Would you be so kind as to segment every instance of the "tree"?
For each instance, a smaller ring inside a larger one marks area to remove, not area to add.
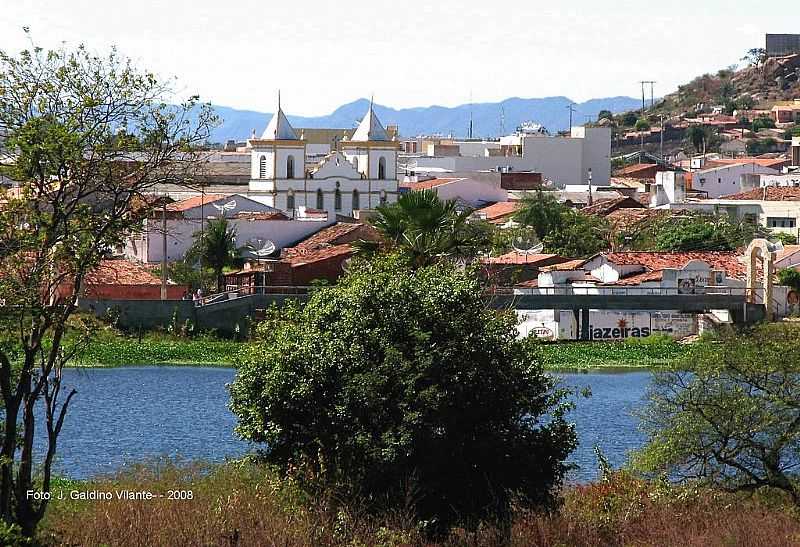
[[[707,138],[706,132],[702,126],[694,125],[689,127],[686,134],[687,139],[691,144],[695,150],[699,151],[703,150],[704,144]]]
[[[260,341],[244,353],[231,389],[231,408],[238,417],[237,433],[246,440],[264,444],[266,460],[287,469],[301,469],[306,477],[316,477],[343,495],[369,501],[372,509],[411,504],[417,518],[442,523],[506,515],[512,495],[522,496],[533,504],[550,505],[568,467],[563,461],[576,445],[575,430],[564,418],[563,394],[533,358],[532,340],[517,340],[514,315],[487,309],[477,277],[447,262],[411,269],[402,256],[393,255],[368,262],[356,259],[337,286],[318,290],[302,309],[294,308],[259,328]]]
[[[546,251],[568,257],[587,257],[609,248],[608,238],[609,234],[609,226],[603,218],[592,215],[588,215],[569,209],[562,214],[560,224],[543,239]]]
[[[755,102],[751,95],[745,94],[736,99],[736,106],[738,110],[750,110],[754,108]]]
[[[769,234],[769,238],[775,240],[780,241],[784,245],[795,245],[798,243],[797,238],[794,234],[775,230]]]
[[[636,121],[635,126],[635,130],[638,131],[649,131],[651,127],[650,123],[647,119],[643,118],[641,118]]]
[[[533,229],[538,239],[542,239],[548,234],[561,225],[563,213],[570,208],[558,202],[552,193],[539,190],[532,194],[526,194],[521,201],[519,207],[513,216],[513,221]]]
[[[485,238],[474,239],[480,232],[472,229],[468,223],[472,210],[458,211],[454,200],[442,201],[434,190],[424,190],[409,193],[401,196],[396,203],[378,206],[377,215],[370,221],[383,235],[389,246],[404,255],[409,263],[417,267],[428,265],[443,259],[468,259],[475,256],[479,251],[488,247],[489,243]],[[374,242],[360,242],[358,246],[360,254],[374,254],[377,250],[378,244]]]
[[[766,49],[762,48],[753,48],[748,50],[744,57],[740,60],[747,62],[749,66],[752,66],[758,68],[762,66],[766,61],[768,57]]]
[[[694,214],[677,218],[665,217],[655,220],[648,234],[641,234],[642,241],[653,241],[654,247],[645,250],[652,250],[668,252],[711,251],[731,251],[746,245],[755,238],[768,234],[764,228],[747,222],[733,221],[727,216],[719,215]],[[651,235],[652,239],[647,237]]]
[[[603,119],[609,119],[609,120],[613,119],[613,114],[611,111],[607,110],[602,110],[598,113],[597,120],[599,121]]]
[[[194,241],[192,245],[187,251],[185,260],[190,263],[199,263],[212,269],[215,277],[217,292],[221,291],[223,287],[223,272],[226,267],[241,266],[243,261],[241,257],[241,251],[236,244],[236,227],[230,227],[226,218],[217,218],[209,221],[205,229],[201,232],[194,233]]]
[[[634,111],[629,111],[624,114],[622,119],[622,123],[624,127],[631,127],[635,125],[638,119],[637,113]]]
[[[781,285],[789,287],[796,292],[800,292],[800,271],[793,268],[786,268],[778,271],[778,281]]]
[[[752,127],[753,132],[758,132],[763,129],[767,129],[776,128],[774,120],[770,117],[766,116],[759,116],[753,120]]]
[[[685,363],[656,374],[648,405],[642,416],[643,428],[648,437],[647,446],[634,457],[634,466],[647,474],[663,473],[675,480],[697,480],[731,491],[751,492],[768,486],[787,493],[796,505],[800,505],[800,489],[796,480],[797,466],[800,459],[800,348],[797,327],[784,324],[762,325],[745,334],[727,332],[714,343],[700,343]]]
[[[159,82],[151,73],[140,71],[113,50],[106,56],[97,56],[80,46],[73,50],[25,50],[16,56],[0,51],[0,133],[6,133],[3,153],[14,159],[1,173],[21,183],[22,196],[5,196],[0,212],[0,312],[0,392],[3,404],[2,447],[0,451],[0,518],[32,538],[47,506],[47,500],[28,497],[27,491],[50,491],[52,464],[57,452],[57,441],[75,391],[62,392],[61,370],[88,344],[92,328],[73,317],[83,281],[109,251],[120,246],[150,212],[144,195],[157,183],[181,183],[192,176],[198,163],[193,151],[196,144],[206,140],[215,117],[207,107],[195,108],[195,97],[177,106],[166,106],[164,99],[175,99],[169,85]],[[41,426],[47,446],[40,458],[33,453],[34,435]]]

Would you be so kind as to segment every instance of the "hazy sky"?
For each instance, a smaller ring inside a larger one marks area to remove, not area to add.
[[[639,96],[639,80],[656,80],[656,95],[665,94],[692,77],[736,63],[749,47],[763,47],[764,32],[799,32],[797,0],[773,0],[763,5],[726,0],[612,1],[584,0],[551,1],[399,0],[190,0],[0,0],[0,49],[16,51],[28,43],[20,27],[30,26],[35,40],[43,46],[83,42],[97,51],[116,43],[121,52],[162,76],[177,76],[182,88],[216,104],[263,111],[273,110],[277,88],[281,88],[285,111],[298,115],[323,115],[342,104],[374,92],[376,102],[393,107],[464,104],[472,97],[475,102],[494,101],[513,96],[530,97],[565,95],[576,101],[618,95]]]

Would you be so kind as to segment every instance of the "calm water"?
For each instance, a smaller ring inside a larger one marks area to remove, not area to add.
[[[234,436],[235,418],[227,408],[228,394],[225,385],[233,380],[235,372],[231,369],[176,367],[139,367],[110,369],[64,370],[65,386],[77,388],[78,393],[72,402],[59,442],[57,472],[76,478],[83,478],[116,470],[125,463],[165,455],[187,459],[219,461],[246,453],[251,447]],[[594,394],[588,399],[579,399],[579,406],[572,416],[577,425],[581,445],[571,459],[582,467],[570,479],[581,481],[596,479],[597,464],[593,448],[597,444],[615,466],[624,463],[627,451],[641,445],[642,438],[629,411],[639,403],[650,379],[650,374],[637,372],[620,374],[560,374],[567,384],[581,388],[589,386]]]

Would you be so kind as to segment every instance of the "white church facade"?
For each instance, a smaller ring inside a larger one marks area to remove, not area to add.
[[[320,210],[354,217],[354,211],[371,210],[382,204],[397,202],[398,195],[397,158],[400,143],[391,139],[374,112],[372,104],[350,140],[341,140],[338,150],[331,151],[317,164],[306,168],[307,145],[302,134],[298,136],[281,109],[279,100],[278,108],[261,137],[249,139],[248,144],[251,149],[251,179],[249,185],[249,195],[270,206],[286,211],[292,216],[300,208]]]

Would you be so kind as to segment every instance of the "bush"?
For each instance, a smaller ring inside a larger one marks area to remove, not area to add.
[[[242,353],[237,377],[231,388],[231,407],[240,420],[236,430],[244,439],[265,444],[266,459],[287,469],[301,469],[308,483],[335,487],[346,499],[363,498],[372,509],[410,505],[415,517],[447,525],[461,519],[505,516],[516,494],[533,504],[550,506],[569,466],[563,462],[576,445],[575,430],[564,420],[565,394],[533,359],[532,340],[517,340],[515,316],[486,309],[477,279],[445,263],[410,271],[398,257],[390,256],[370,263],[356,260],[338,286],[314,292],[304,309],[290,309],[284,319],[268,320],[260,330],[262,340]]]

